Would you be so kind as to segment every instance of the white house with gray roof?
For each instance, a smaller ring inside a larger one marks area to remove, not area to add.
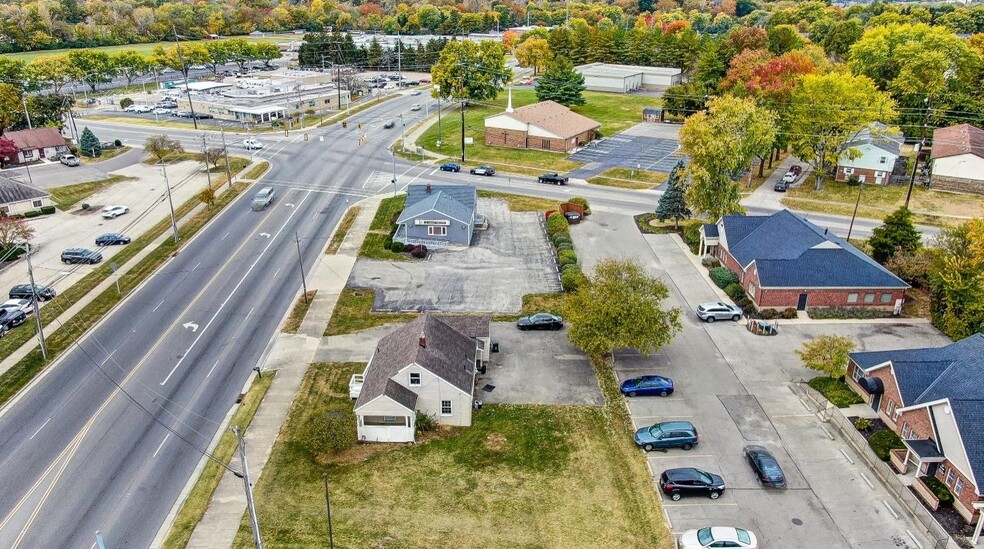
[[[879,122],[874,122],[859,132],[850,140],[843,145],[836,172],[836,180],[841,182],[855,179],[863,183],[883,185],[890,183],[890,177],[901,154],[901,147],[904,139],[901,132]]]
[[[397,229],[392,240],[406,244],[421,244],[431,248],[442,248],[450,246],[467,246],[471,244],[478,217],[476,210],[477,206],[477,192],[475,187],[467,185],[426,185],[409,185],[404,209],[397,221]]]
[[[29,211],[39,210],[43,207],[52,206],[51,195],[46,192],[4,176],[0,176],[0,212],[6,215],[23,214]]]
[[[476,372],[482,371],[489,358],[489,318],[477,316],[440,316],[427,313],[402,326],[381,339],[363,374],[354,375],[350,383],[350,396],[356,399],[355,406],[358,440],[368,442],[411,442],[415,441],[416,415],[418,411],[432,417],[441,425],[470,426],[472,417],[473,395]]]

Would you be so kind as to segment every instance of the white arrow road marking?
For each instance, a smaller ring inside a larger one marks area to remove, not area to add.
[[[269,233],[261,232],[263,233],[259,233],[259,236],[267,238],[270,238],[271,235]]]
[[[285,203],[284,206],[287,207],[294,208],[295,206],[295,204],[291,203]]]
[[[194,333],[197,332],[199,325],[191,322],[189,322],[182,325],[184,328],[189,329]]]

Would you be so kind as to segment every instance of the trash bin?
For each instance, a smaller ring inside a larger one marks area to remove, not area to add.
[[[481,410],[483,406],[483,401],[479,399],[475,399],[473,402],[473,408],[476,410]]]
[[[492,342],[491,345],[491,352],[494,353],[498,353],[499,351],[499,342]]]

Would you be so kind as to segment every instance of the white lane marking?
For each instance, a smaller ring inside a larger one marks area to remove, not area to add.
[[[202,262],[200,262],[194,267],[193,267],[192,271],[193,271],[197,270],[199,266],[200,266]]]
[[[112,357],[118,349],[114,349],[104,360],[101,364],[101,365],[105,365]]]
[[[224,240],[231,232],[232,231],[228,232],[219,240]]]
[[[429,174],[429,175],[433,176],[438,170],[438,168],[434,168]]]
[[[51,421],[51,417],[49,417],[34,433],[30,438],[29,440],[33,440],[38,433]]]
[[[215,364],[213,366],[209,371],[206,376],[206,378],[210,377],[211,374],[217,366],[221,360],[222,359],[218,360],[217,360]]]
[[[156,457],[169,437],[171,433],[168,433],[164,438],[154,453],[152,457]]]
[[[376,173],[374,169],[369,175],[364,182],[362,186],[363,189],[365,189],[369,182],[374,180]]]
[[[295,214],[301,209],[298,207],[293,210],[288,218],[273,238],[270,238],[268,243],[254,261],[247,271],[219,307],[215,313],[206,324],[202,330],[202,333],[197,336],[191,345],[160,384],[161,386],[165,385],[170,378],[180,366],[184,360],[206,332],[210,326],[242,285],[266,253],[271,247],[290,222]],[[311,194],[309,191],[301,200],[298,204],[299,207]]]
[[[277,277],[275,276],[280,272],[281,268],[278,268],[275,272],[273,276],[273,277]]]
[[[248,313],[247,313],[246,317],[247,319],[250,315],[251,316],[255,309],[255,307],[252,307]]]
[[[163,299],[152,311],[152,312],[156,312],[158,308],[162,305],[163,305],[164,301]]]

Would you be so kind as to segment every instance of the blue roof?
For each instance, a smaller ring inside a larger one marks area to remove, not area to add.
[[[703,227],[704,235],[707,237],[715,237],[715,238],[719,236],[718,227],[716,224],[705,224],[701,227]]]
[[[984,479],[984,400],[955,400],[950,403],[961,439],[973,472],[975,479]]]
[[[782,210],[768,216],[729,215],[722,218],[728,251],[744,267],[755,261],[761,286],[767,288],[809,287],[816,288],[909,288],[906,283],[863,253],[836,235],[818,227],[802,217],[787,210]]]
[[[474,207],[470,208],[442,191],[435,191],[411,205],[405,207],[397,221],[398,225],[404,223],[430,211],[434,211],[464,223],[471,223],[474,215]]]

